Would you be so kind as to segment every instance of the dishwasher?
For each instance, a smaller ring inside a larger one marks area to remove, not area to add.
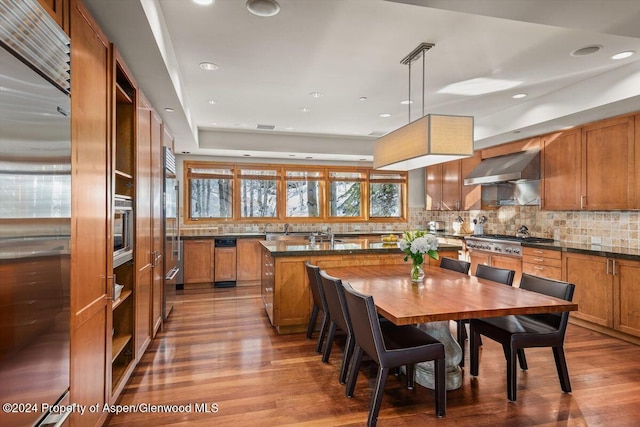
[[[236,238],[226,238],[215,238],[214,245],[214,287],[236,287]]]

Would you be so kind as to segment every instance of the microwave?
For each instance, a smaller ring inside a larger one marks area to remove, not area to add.
[[[114,196],[113,221],[113,247],[114,267],[133,259],[133,204],[131,199],[124,196]]]

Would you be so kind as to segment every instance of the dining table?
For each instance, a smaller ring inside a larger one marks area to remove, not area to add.
[[[462,370],[459,366],[462,355],[461,347],[453,337],[450,330],[450,321],[465,319],[571,311],[578,310],[578,305],[572,302],[465,274],[430,265],[424,265],[425,277],[417,283],[412,281],[410,275],[411,265],[392,265],[332,267],[325,269],[327,274],[339,278],[360,293],[372,296],[378,313],[396,325],[415,325],[443,343],[445,347],[447,390],[455,390],[462,386]],[[415,371],[415,381],[422,386],[433,389],[434,383],[433,362],[417,364]]]

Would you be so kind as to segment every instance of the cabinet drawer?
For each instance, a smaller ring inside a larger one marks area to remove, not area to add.
[[[534,263],[523,262],[523,273],[525,273],[537,276],[551,279],[556,280],[561,280],[561,269],[558,265],[558,267],[549,266],[545,265],[541,265]]]
[[[561,259],[548,258],[540,256],[534,255],[523,255],[523,263],[527,263],[541,265],[541,266],[556,267],[560,268],[562,263]]]
[[[523,247],[523,257],[529,256],[542,257],[547,258],[551,258],[561,260],[562,252],[558,250],[543,249],[537,248]]]

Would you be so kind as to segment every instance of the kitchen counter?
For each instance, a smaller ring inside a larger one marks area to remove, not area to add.
[[[620,247],[599,245],[592,245],[573,243],[554,242],[552,243],[522,243],[522,247],[530,247],[555,250],[566,252],[607,257],[611,257],[636,261],[640,261],[640,249],[633,249],[624,247]]]
[[[384,244],[379,241],[372,241],[369,239],[355,239],[345,239],[341,242],[336,242],[333,246],[328,242],[324,242],[312,244],[305,240],[273,241],[263,241],[259,243],[274,257],[288,256],[323,255],[348,254],[383,254],[404,253],[394,244]],[[437,249],[441,252],[454,252],[462,249],[462,245],[440,244]]]

